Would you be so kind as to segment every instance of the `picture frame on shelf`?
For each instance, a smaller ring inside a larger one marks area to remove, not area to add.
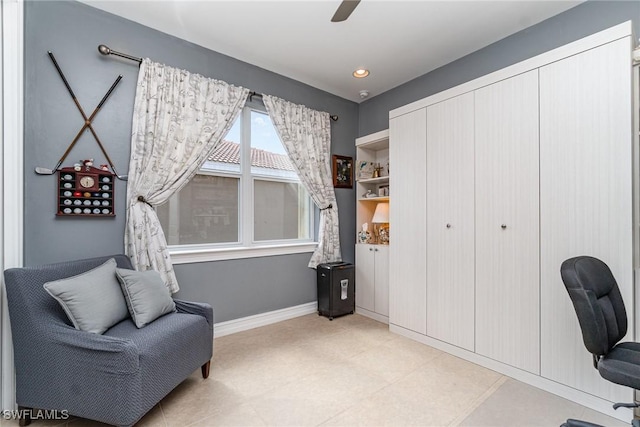
[[[373,162],[365,161],[359,161],[358,164],[357,179],[361,180],[362,179],[369,179],[373,177],[374,172],[375,168],[375,164]]]
[[[353,188],[353,159],[352,157],[337,155],[332,155],[333,165],[333,184],[334,188]]]
[[[388,197],[389,195],[389,184],[381,184],[377,186],[377,193],[378,197]]]

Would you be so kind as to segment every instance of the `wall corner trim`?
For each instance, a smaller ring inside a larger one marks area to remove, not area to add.
[[[2,96],[0,111],[2,130],[0,137],[2,171],[0,175],[1,191],[0,207],[3,211],[0,215],[0,270],[23,266],[23,229],[24,169],[23,165],[24,151],[23,137],[24,131],[24,92],[23,87],[24,63],[23,59],[24,43],[24,0],[1,0],[0,10],[1,46],[0,92]],[[0,399],[3,409],[15,409],[15,377],[13,361],[13,349],[4,282],[0,277],[2,283],[1,334],[1,376]]]

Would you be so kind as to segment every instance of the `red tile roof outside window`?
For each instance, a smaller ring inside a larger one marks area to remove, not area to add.
[[[287,155],[279,154],[255,148],[251,148],[251,165],[257,167],[264,168],[287,171],[295,171]],[[231,141],[223,140],[218,145],[213,153],[207,161],[234,164],[240,164],[240,144]]]

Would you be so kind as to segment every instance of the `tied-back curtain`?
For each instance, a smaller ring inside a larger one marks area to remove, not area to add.
[[[156,270],[161,274],[171,292],[177,292],[179,288],[173,269],[165,237],[154,207],[166,202],[171,196],[185,186],[212,153],[220,140],[225,136],[245,104],[249,90],[144,59],[139,70],[132,125],[131,155],[127,188],[127,221],[125,233],[125,250],[137,270]]]
[[[319,207],[321,215],[319,225],[318,245],[309,262],[308,266],[315,269],[319,263],[341,261],[341,253],[339,237],[338,207],[332,182],[330,154],[331,137],[329,113],[321,112],[271,96],[263,95],[263,102],[281,140],[301,181],[310,195],[315,204]]]

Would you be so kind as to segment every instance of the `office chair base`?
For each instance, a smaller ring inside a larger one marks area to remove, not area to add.
[[[616,410],[621,407],[628,408],[636,408],[640,407],[640,403],[634,403],[636,402],[632,403],[617,403],[613,404],[613,409]]]
[[[584,421],[572,419],[569,419],[559,427],[605,427],[600,425]],[[631,427],[640,427],[640,419],[634,418],[631,422]]]
[[[584,421],[572,419],[567,419],[567,421],[560,426],[563,427],[605,427],[598,424],[596,424]]]

